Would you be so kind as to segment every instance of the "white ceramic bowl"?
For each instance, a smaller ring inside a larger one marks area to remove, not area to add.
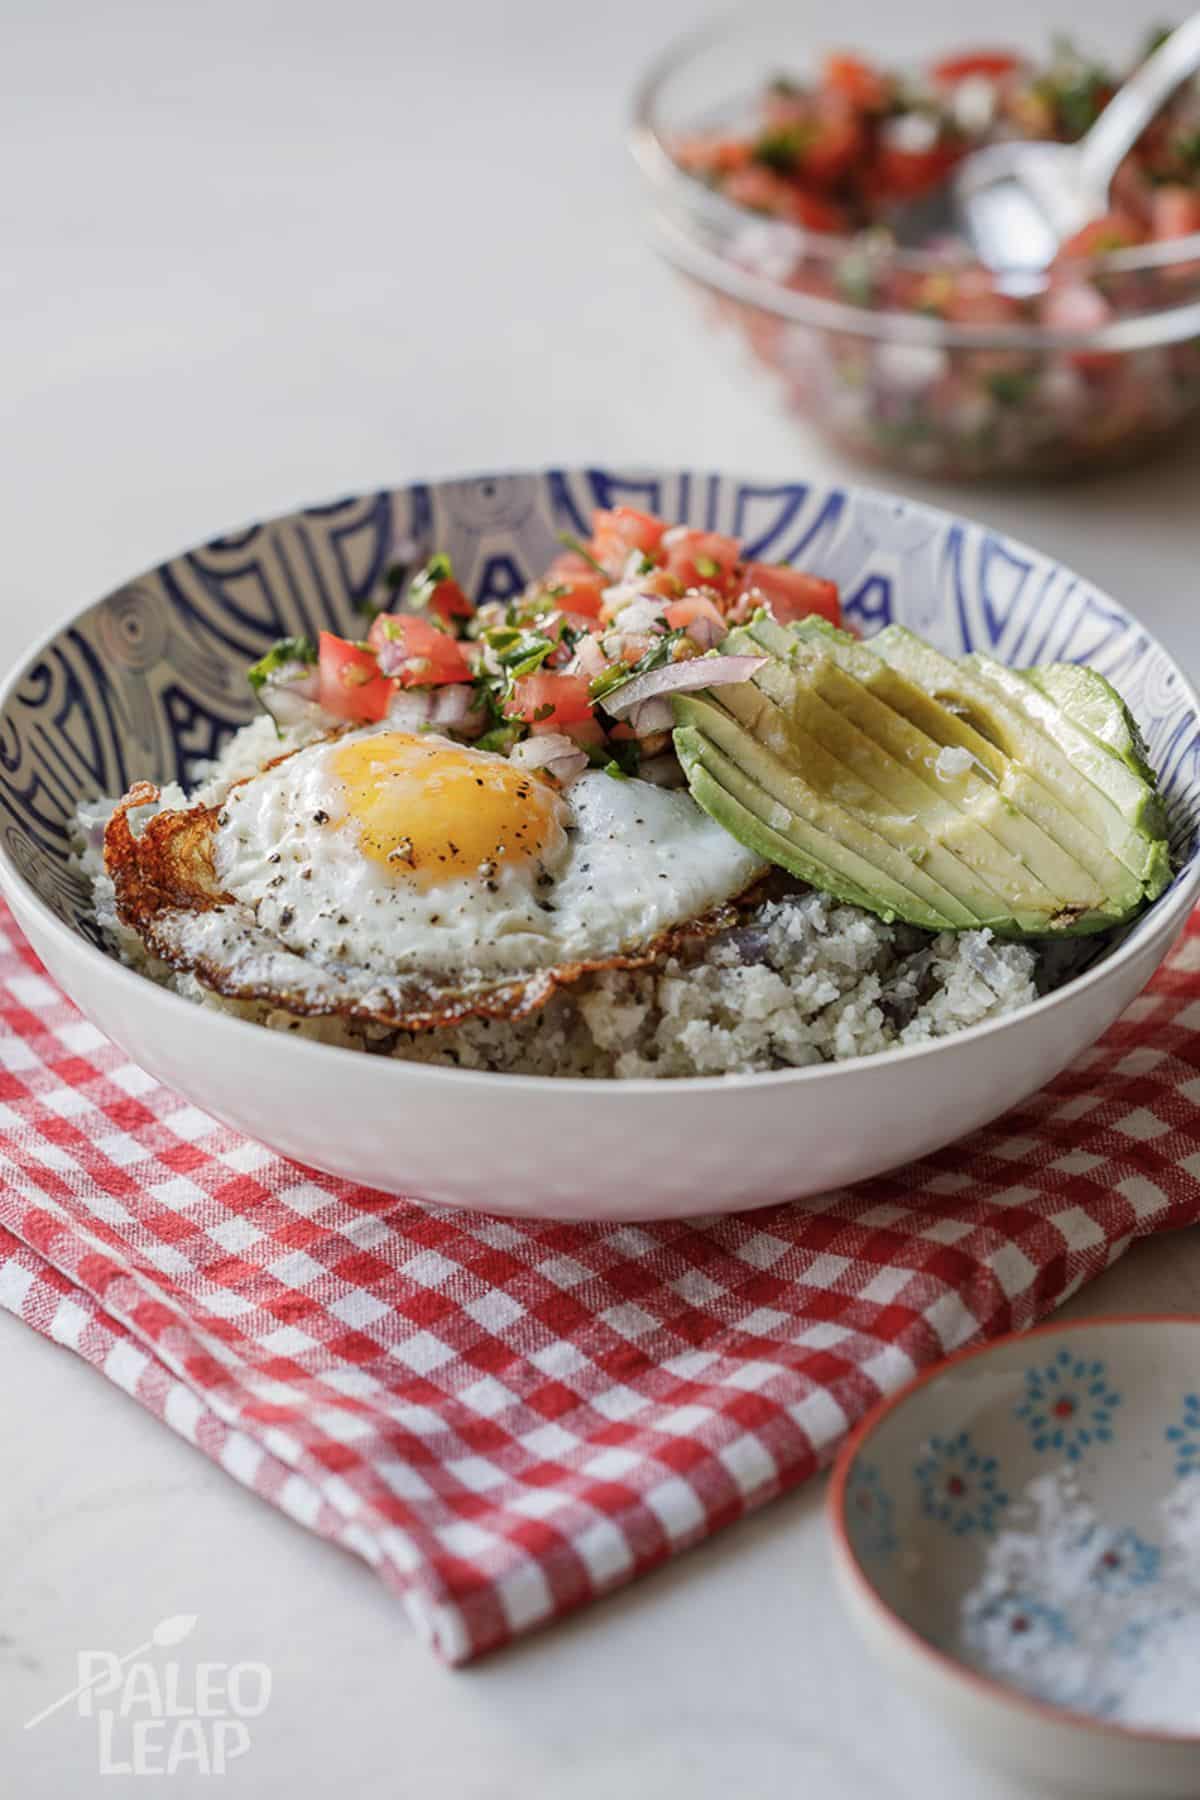
[[[92,605],[33,651],[0,695],[0,885],[38,953],[81,1010],[152,1073],[215,1116],[295,1159],[383,1189],[499,1213],[581,1218],[690,1216],[810,1196],[900,1165],[992,1120],[1052,1077],[1103,1031],[1147,981],[1180,931],[1200,886],[1195,823],[1200,814],[1200,704],[1167,655],[1121,606],[1038,552],[966,521],[888,495],[812,484],[753,481],[696,473],[588,470],[488,477],[381,492],[259,524],[178,557]],[[532,1079],[405,1064],[302,1041],[196,1007],[128,970],[99,949],[87,916],[87,891],[70,864],[66,824],[78,799],[122,790],[135,778],[185,781],[251,711],[244,669],[276,636],[329,627],[357,636],[362,602],[390,563],[445,548],[475,598],[510,595],[556,551],[558,530],[586,531],[590,508],[622,501],[747,538],[756,557],[795,562],[840,581],[848,617],[865,633],[900,620],[954,654],[980,647],[1012,663],[1086,658],[1117,682],[1140,720],[1166,785],[1180,871],[1174,884],[1106,958],[1072,983],[1020,1013],[933,1044],[827,1067],[657,1083]]]
[[[1200,1792],[1200,1727],[1149,1729],[1120,1723],[1114,1696],[1136,1680],[1154,1679],[1151,1659],[1164,1653],[1180,1591],[1171,1564],[1163,1502],[1200,1480],[1199,1317],[1125,1318],[1056,1324],[963,1352],[925,1374],[868,1414],[838,1454],[827,1504],[839,1584],[862,1638],[892,1673],[977,1753],[1025,1782],[1088,1796],[1194,1796]],[[1049,1476],[1096,1514],[1090,1527],[1081,1513],[1039,1533],[1048,1550],[1041,1571],[1026,1555],[986,1605],[987,1654],[979,1655],[980,1636],[963,1626],[987,1558],[1004,1549],[1002,1533],[1035,1530],[1028,1486]],[[1031,1662],[1021,1690],[994,1674],[1013,1637]]]

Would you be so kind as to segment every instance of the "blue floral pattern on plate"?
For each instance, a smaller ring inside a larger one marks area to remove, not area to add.
[[[1156,1582],[1160,1573],[1163,1553],[1159,1547],[1145,1540],[1130,1526],[1108,1535],[1099,1550],[1091,1574],[1092,1583],[1107,1594],[1120,1595]]]
[[[1048,1363],[1027,1370],[1025,1378],[1025,1396],[1016,1409],[1016,1415],[1027,1423],[1034,1451],[1052,1451],[1077,1462],[1092,1443],[1107,1443],[1114,1438],[1113,1412],[1120,1404],[1120,1395],[1110,1384],[1103,1362],[1077,1357],[1064,1348]]]
[[[863,1555],[880,1558],[889,1557],[899,1546],[895,1530],[895,1508],[893,1499],[884,1486],[881,1471],[874,1464],[856,1464],[847,1485],[845,1502],[847,1518],[853,1532],[855,1547]]]
[[[949,1438],[931,1437],[924,1454],[914,1467],[922,1512],[945,1526],[956,1535],[993,1532],[999,1515],[1008,1504],[1008,1494],[1001,1489],[998,1458],[976,1448],[970,1433],[964,1430]]]
[[[1185,1396],[1180,1421],[1165,1428],[1165,1437],[1174,1449],[1176,1475],[1183,1476],[1200,1470],[1200,1395],[1192,1393]]]

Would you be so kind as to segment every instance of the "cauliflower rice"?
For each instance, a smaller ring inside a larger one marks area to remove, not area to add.
[[[1071,975],[1097,952],[1095,938],[1040,947],[996,941],[987,929],[934,935],[904,924],[888,924],[861,909],[805,888],[761,902],[737,927],[653,968],[597,973],[558,993],[542,1011],[522,1021],[474,1019],[453,1027],[416,1034],[334,1018],[301,1018],[266,1004],[225,999],[150,957],[138,937],[118,920],[101,850],[102,829],[117,800],[108,798],[82,805],[77,814],[76,859],[92,886],[96,920],[112,952],[134,969],[200,1004],[326,1043],[426,1063],[545,1076],[673,1078],[801,1067],[926,1042],[1014,1011]],[[232,783],[315,734],[297,729],[279,736],[265,715],[239,731],[190,797],[174,784],[161,791],[164,808],[218,801]]]

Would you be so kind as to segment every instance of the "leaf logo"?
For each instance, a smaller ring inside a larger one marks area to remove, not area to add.
[[[150,1638],[115,1660],[116,1668],[123,1667],[152,1648],[174,1646],[188,1637],[196,1626],[198,1615],[192,1614],[169,1615],[154,1627]],[[31,1729],[102,1679],[103,1669],[69,1691],[26,1722],[24,1729]]]
[[[198,1615],[190,1614],[180,1614],[168,1617],[157,1624],[152,1633],[152,1642],[157,1647],[171,1647],[181,1642],[191,1634],[197,1622]]]

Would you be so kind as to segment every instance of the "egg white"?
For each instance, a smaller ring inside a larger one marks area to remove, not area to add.
[[[368,975],[423,974],[443,980],[501,978],[635,949],[743,891],[761,870],[762,863],[699,809],[689,794],[593,770],[580,776],[555,803],[560,822],[542,854],[425,886],[365,855],[334,764],[334,751],[356,733],[310,746],[230,791],[213,835],[213,867],[221,888],[254,913],[259,928],[281,947],[314,965],[359,969]],[[220,959],[220,915],[209,915],[205,928],[211,956]],[[428,743],[461,756],[461,747],[430,737]]]

